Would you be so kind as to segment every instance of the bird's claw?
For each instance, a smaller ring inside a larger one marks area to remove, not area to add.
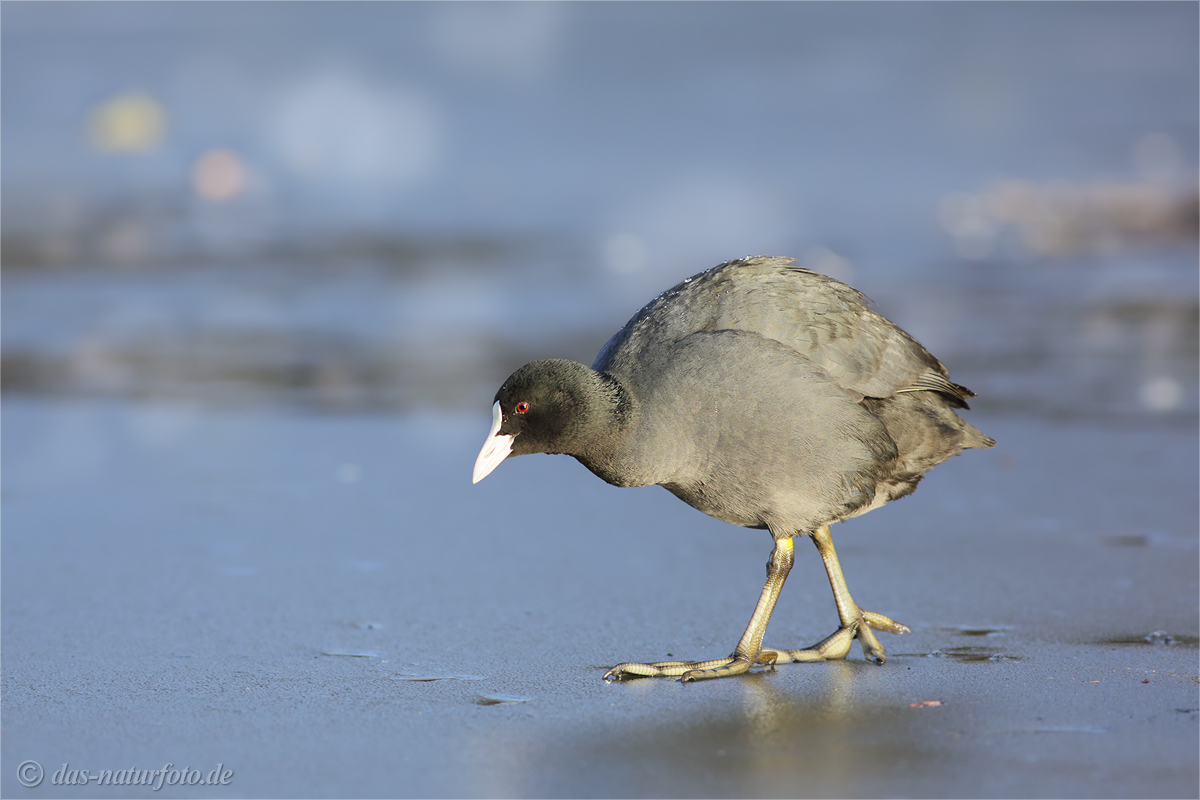
[[[841,627],[831,635],[810,648],[791,650],[777,650],[780,659],[786,662],[809,662],[845,659],[849,653],[854,640],[859,639],[866,659],[880,665],[886,663],[886,651],[875,635],[874,630],[897,634],[907,633],[910,629],[906,626],[880,614],[859,610],[857,617]]]

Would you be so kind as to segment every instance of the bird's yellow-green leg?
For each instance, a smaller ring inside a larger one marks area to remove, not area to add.
[[[872,630],[898,634],[909,632],[908,627],[880,614],[860,609],[851,597],[836,555],[828,524],[814,531],[812,538],[823,560],[833,592],[841,624],[838,631],[810,648],[791,650],[763,648],[759,658],[765,658],[772,654],[779,663],[833,660],[845,658],[850,651],[853,640],[858,639],[868,660],[883,665],[887,654]]]
[[[606,681],[634,677],[679,677],[684,682],[742,674],[756,663],[773,664],[777,654],[763,652],[761,646],[764,633],[784,582],[794,562],[794,551],[792,539],[788,537],[776,540],[771,559],[767,565],[767,579],[751,619],[733,654],[729,657],[705,661],[673,661],[650,663],[624,663],[616,665],[605,674]]]

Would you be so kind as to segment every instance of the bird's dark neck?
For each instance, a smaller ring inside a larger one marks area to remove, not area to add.
[[[621,486],[640,485],[628,481],[626,461],[629,455],[621,443],[629,440],[622,433],[632,428],[637,409],[632,395],[618,380],[607,373],[590,370],[596,391],[588,393],[591,413],[584,416],[590,421],[580,433],[579,444],[569,453],[600,478],[611,484]]]

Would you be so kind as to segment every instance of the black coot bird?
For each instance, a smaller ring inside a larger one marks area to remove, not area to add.
[[[882,665],[886,652],[872,631],[903,633],[909,629],[885,616],[861,609],[851,598],[832,543],[829,526],[913,492],[925,472],[966,448],[989,448],[996,443],[955,414],[974,393],[950,381],[945,367],[911,336],[869,308],[862,293],[829,277],[792,265],[793,259],[761,256],[730,261],[684,281],[647,304],[603,347],[592,366],[555,358],[528,363],[507,379],[495,395],[491,430],[475,464],[473,479],[477,483],[508,456],[535,453],[570,454],[603,480],[617,486],[661,485],[699,511],[735,525],[769,530],[775,543],[762,593],[745,632],[731,656],[712,660],[618,664],[604,675],[609,680],[639,676],[680,676],[683,681],[737,675],[757,664],[844,658],[857,638],[867,658]],[[764,631],[794,558],[792,538],[811,536],[824,562],[840,618],[839,630],[811,648],[788,650],[763,646]]]

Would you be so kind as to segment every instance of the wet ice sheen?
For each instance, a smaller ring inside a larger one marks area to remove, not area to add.
[[[478,705],[489,706],[498,705],[521,704],[530,702],[533,698],[518,695],[502,694],[489,694],[487,695],[480,695],[475,702]]]

